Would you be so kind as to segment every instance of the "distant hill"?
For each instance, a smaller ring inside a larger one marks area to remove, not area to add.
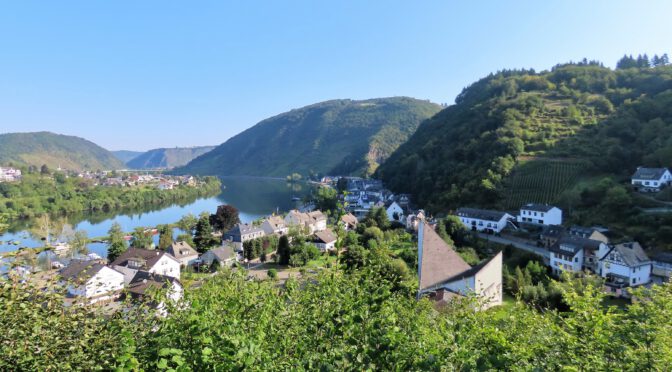
[[[216,146],[200,146],[202,147],[178,148],[163,148],[155,149],[142,153],[126,162],[127,166],[134,169],[169,168],[172,168],[185,165],[195,158],[208,152],[214,149]]]
[[[415,131],[420,123],[440,110],[440,106],[426,101],[403,97],[394,97],[357,101],[344,99],[328,101],[293,110],[267,119],[233,137],[210,152],[195,159],[186,166],[175,171],[197,174],[267,176],[285,176],[294,172],[306,175],[311,173],[332,174],[369,174]]]
[[[137,151],[120,150],[116,151],[111,151],[114,155],[116,157],[124,163],[128,163],[127,162],[144,153],[145,152]]]
[[[103,170],[120,169],[124,168],[124,164],[109,151],[89,141],[79,137],[56,134],[49,132],[34,132],[30,133],[14,133],[0,134],[0,164],[6,165],[10,163],[17,165],[34,165],[39,167],[44,164],[53,169],[59,167],[72,170],[94,170],[99,169]]]

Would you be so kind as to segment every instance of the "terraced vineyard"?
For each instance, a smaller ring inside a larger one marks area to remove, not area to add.
[[[536,159],[523,162],[517,166],[509,177],[504,193],[503,207],[507,209],[517,209],[522,205],[529,202],[544,203],[554,203],[560,194],[575,184],[581,173],[588,166],[586,162],[571,160]]]

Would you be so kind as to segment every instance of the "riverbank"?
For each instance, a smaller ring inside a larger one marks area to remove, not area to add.
[[[29,175],[20,182],[0,184],[0,214],[6,215],[9,222],[16,220],[26,220],[46,213],[51,215],[66,216],[78,213],[99,212],[109,212],[156,205],[167,205],[186,200],[194,200],[200,197],[213,196],[221,192],[221,181],[215,177],[208,177],[198,178],[189,183],[173,185],[168,188],[163,188],[152,185],[120,186],[107,186],[95,184],[89,180],[74,177],[62,178],[33,175]]]

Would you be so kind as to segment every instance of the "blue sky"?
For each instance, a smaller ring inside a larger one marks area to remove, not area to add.
[[[112,150],[218,144],[269,116],[327,99],[344,98],[360,99],[404,95],[450,104],[463,87],[493,71],[505,68],[549,69],[556,63],[584,58],[597,59],[612,67],[623,53],[672,54],[672,1],[485,1],[475,2],[437,1],[239,1],[229,4],[222,1],[34,1],[22,0],[0,4],[0,132],[45,130],[84,137]]]

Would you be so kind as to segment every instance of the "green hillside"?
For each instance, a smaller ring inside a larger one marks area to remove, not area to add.
[[[401,146],[378,170],[376,175],[395,191],[412,193],[418,203],[437,213],[443,213],[462,205],[513,209],[522,201],[557,203],[566,209],[574,222],[620,224],[634,237],[644,232],[632,230],[633,225],[649,223],[657,225],[668,220],[667,216],[644,216],[637,213],[641,197],[628,191],[627,180],[637,166],[672,167],[672,65],[649,67],[643,65],[611,70],[598,63],[585,61],[581,63],[558,65],[549,71],[538,72],[523,70],[498,72],[478,81],[467,88],[456,98],[456,103],[422,124],[408,142]],[[621,60],[619,67],[634,65]]]
[[[48,132],[33,132],[31,133],[14,133],[0,134],[0,164],[5,165],[11,164],[29,166],[27,165],[40,166],[45,164],[51,168],[59,167],[72,170],[107,170],[124,168],[123,163],[107,150],[89,141],[79,137],[56,134]]]
[[[144,153],[140,151],[139,151],[117,150],[119,151],[111,151],[115,157],[116,157],[124,163],[126,163],[136,157]]]
[[[439,111],[440,106],[426,101],[403,97],[395,97],[360,101],[346,100],[332,100],[293,110],[267,119],[232,138],[212,151],[194,160],[177,171],[199,174],[273,176],[285,176],[294,172],[306,175],[312,173],[369,174],[417,129],[421,122]]]
[[[135,157],[126,162],[127,166],[134,169],[167,168],[172,168],[185,165],[195,158],[208,152],[215,148],[214,146],[200,146],[202,147],[168,148],[162,148],[150,150]]]

